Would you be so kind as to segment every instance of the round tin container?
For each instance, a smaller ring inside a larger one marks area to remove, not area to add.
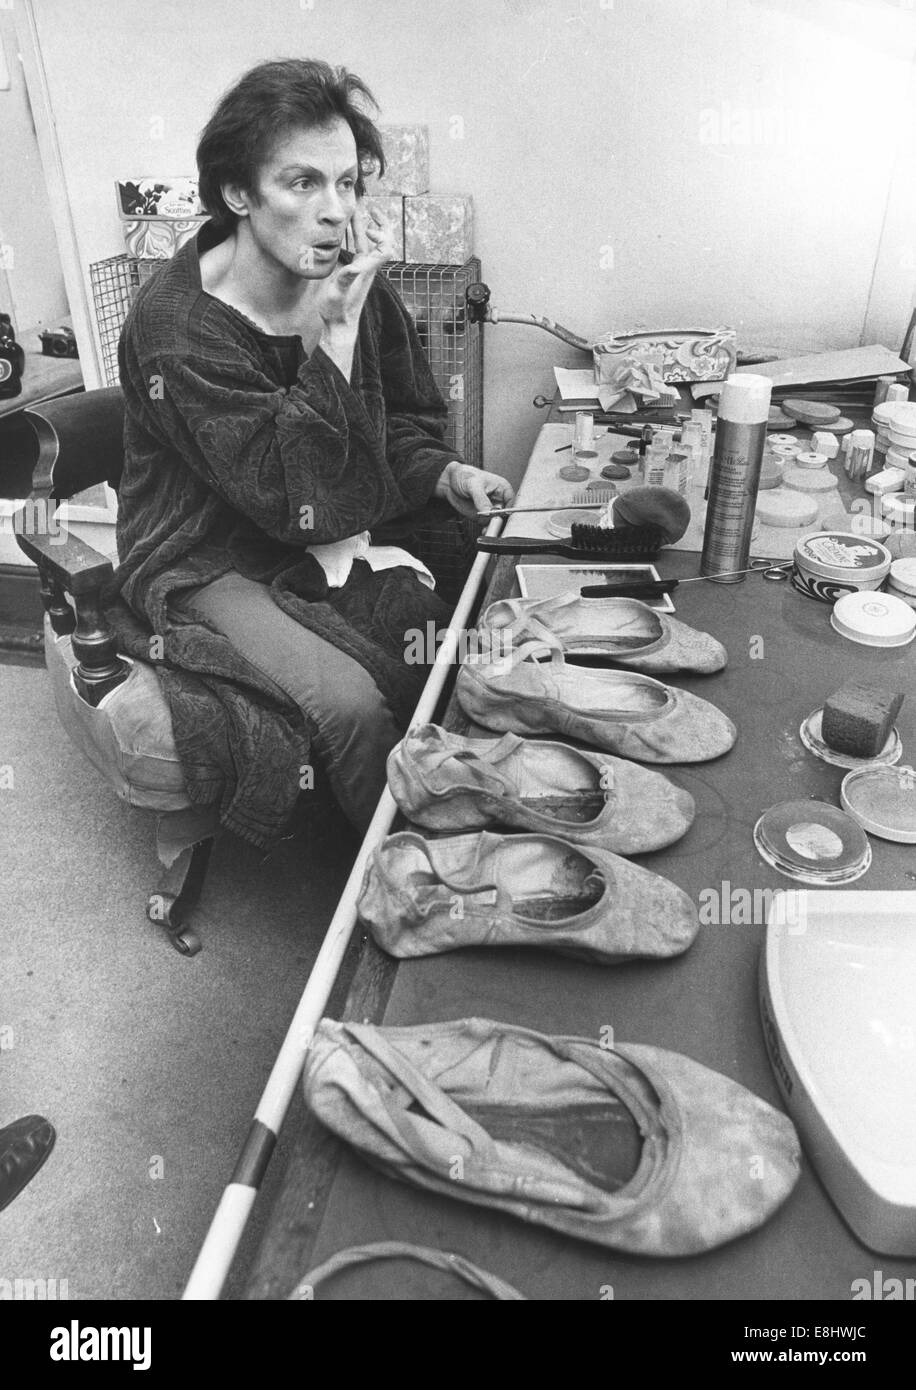
[[[892,530],[888,536],[885,543],[894,560],[904,558],[916,558],[916,531],[905,529],[897,531]]]
[[[852,525],[856,534],[886,543],[887,538],[893,529],[891,522],[885,518],[876,518],[868,514],[857,513],[852,516]]]
[[[892,429],[911,434],[916,435],[916,402],[886,402],[875,409],[879,411],[879,417],[882,423],[888,424]]]
[[[841,802],[845,810],[870,834],[899,843],[916,844],[916,770],[909,766],[889,767],[872,765],[848,773],[841,785]]]
[[[871,419],[877,434],[881,434],[886,438],[890,429],[893,417],[893,404],[888,402],[875,407],[872,413]]]
[[[909,496],[905,493],[894,493],[885,495],[881,500],[882,513],[894,523],[912,527],[916,518],[916,497]]]
[[[827,803],[810,800],[802,800],[780,804],[763,813],[754,827],[754,841],[759,853],[770,865],[786,876],[801,882],[823,886],[849,883],[861,877],[870,866],[872,857],[871,847],[862,828],[850,815]]]
[[[896,588],[892,584],[888,583],[886,591],[889,595],[896,598],[905,603],[916,611],[916,596],[910,594]]]
[[[835,603],[831,617],[831,626],[841,635],[854,642],[874,647],[892,648],[906,645],[916,637],[916,612],[900,599],[884,593],[855,592],[844,595]]]
[[[896,764],[902,755],[902,744],[897,727],[892,729],[885,744],[876,757],[863,759],[842,753],[832,748],[824,741],[822,733],[822,723],[823,707],[813,711],[801,725],[799,731],[799,736],[802,743],[809,751],[826,763],[847,769],[856,769],[877,764]]]
[[[893,561],[891,567],[886,586],[887,593],[906,603],[912,608],[916,608],[916,558],[904,558]]]
[[[910,557],[892,561],[889,577],[889,583],[902,592],[910,596],[916,596],[916,558]]]
[[[793,583],[799,591],[822,602],[833,603],[843,595],[861,590],[877,590],[883,582],[891,567],[891,554],[881,542],[851,532],[823,531],[802,538],[796,543],[794,555]]]

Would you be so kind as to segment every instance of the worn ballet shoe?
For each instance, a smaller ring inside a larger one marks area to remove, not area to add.
[[[723,645],[706,632],[697,630],[633,598],[583,598],[574,592],[543,599],[515,599],[499,601],[489,606],[479,624],[483,630],[500,632],[501,639],[522,642],[552,635],[560,641],[565,652],[602,655],[617,664],[646,673],[673,673],[679,671],[710,675],[726,667],[727,653]]]
[[[616,964],[629,959],[670,957],[688,949],[700,926],[696,906],[685,892],[662,877],[599,848],[579,849],[554,836],[531,834],[508,836],[486,832],[429,840],[414,832],[401,832],[388,837],[370,856],[358,904],[359,915],[380,947],[398,958],[425,956],[473,946],[535,946],[601,964]]]
[[[558,639],[551,636],[549,641],[525,643],[495,660],[465,662],[459,670],[454,691],[464,712],[482,727],[522,734],[557,733],[637,761],[662,764],[703,762],[720,756],[733,747],[738,733],[732,721],[712,703],[637,672],[567,666]]]
[[[563,743],[525,740],[509,732],[497,739],[470,739],[448,732],[433,723],[412,728],[388,756],[388,785],[401,811],[414,823],[433,830],[468,830],[501,825],[558,835],[571,844],[597,846],[621,855],[645,853],[674,843],[687,832],[695,816],[693,797],[659,773],[606,753],[577,749]]]
[[[682,1055],[650,1046],[616,1044],[613,1048],[584,1038],[553,1037],[510,1025],[474,1019],[392,1028],[322,1020],[305,1061],[303,1080],[306,1104],[322,1123],[388,1175],[432,1191],[512,1215],[620,1251],[662,1257],[696,1255],[759,1228],[787,1198],[799,1176],[799,1143],[791,1120],[739,1084]],[[609,1171],[607,1132],[623,1105],[642,1137],[636,1171],[621,1185]]]

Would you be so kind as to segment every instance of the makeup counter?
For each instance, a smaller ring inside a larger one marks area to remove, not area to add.
[[[823,1096],[834,1130],[843,1129],[835,1113],[861,1096],[861,1120],[874,1138],[887,1123],[886,1154],[867,1153],[861,1167],[886,1159],[890,1168],[911,1138],[912,1113],[898,1122],[886,1114],[888,1096],[911,1075],[904,1013],[868,992],[913,973],[913,949],[900,937],[916,880],[913,844],[862,832],[869,861],[836,874],[816,863],[831,823],[820,824],[813,805],[839,809],[846,768],[811,751],[811,717],[838,688],[859,680],[908,693],[895,719],[899,768],[916,759],[916,688],[912,645],[876,647],[847,639],[831,622],[832,607],[785,581],[764,578],[762,562],[738,584],[680,583],[673,593],[674,618],[725,646],[728,664],[711,674],[682,672],[657,678],[714,705],[738,730],[731,750],[709,760],[652,767],[693,799],[696,813],[688,830],[672,844],[630,858],[685,893],[698,908],[699,928],[689,948],[671,957],[599,964],[524,945],[474,946],[397,961],[358,927],[330,1017],[392,1028],[475,1018],[551,1035],[666,1049],[732,1080],[783,1115],[795,1081],[794,1120],[801,1092]],[[713,1248],[661,1255],[613,1248],[388,1176],[338,1139],[303,1106],[301,1090],[285,1123],[290,1155],[243,1297],[287,1299],[309,1271],[347,1247],[395,1241],[455,1252],[532,1299],[850,1300],[882,1280],[916,1278],[911,1155],[908,1173],[896,1163],[900,1215],[858,1215],[861,1194],[851,1189],[842,1154],[823,1156],[833,1139],[818,1115],[803,1129],[800,1173],[789,1194],[751,1230]],[[415,1262],[352,1267],[323,1296],[351,1299],[457,1299],[473,1296],[459,1281]],[[825,936],[815,909],[819,887],[806,896],[804,882],[782,873],[764,814],[788,803],[811,803],[815,848],[789,836],[795,867],[809,856],[832,913]],[[536,441],[516,504],[535,506],[582,490],[557,476],[570,428],[554,410]],[[860,479],[849,479],[839,457],[828,464],[837,481],[824,531],[872,505]],[[851,970],[863,1004],[862,1018],[838,1017],[841,997],[818,953],[824,941]],[[695,529],[654,561],[658,576],[686,581],[699,573]],[[479,611],[519,595],[517,567],[529,557],[496,557]],[[494,739],[499,732],[472,724],[452,685],[435,722],[451,733]],[[884,935],[878,976],[855,955],[865,905]],[[793,992],[804,1001],[796,1043],[813,1067],[799,1087],[799,1057],[787,1055],[787,1021],[777,1016]],[[751,554],[786,563],[799,539],[760,528]],[[510,517],[503,534],[551,536],[546,514]],[[588,1168],[591,1137],[571,1119],[562,1140]],[[794,939],[804,945],[788,957],[800,967],[783,979],[760,968],[763,953],[774,971]],[[617,1138],[618,1185],[630,1179],[625,1136]],[[628,441],[597,433],[598,462]],[[828,1168],[835,1193],[865,1240],[856,1235],[821,1180]],[[701,487],[690,496],[692,513],[702,509]],[[538,569],[565,561],[537,555]]]

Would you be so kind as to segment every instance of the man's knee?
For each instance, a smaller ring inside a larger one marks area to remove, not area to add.
[[[324,710],[311,712],[326,739],[334,746],[341,749],[356,744],[371,744],[379,740],[391,747],[398,736],[398,731],[392,714],[379,689],[365,671],[360,673],[361,679],[349,680],[335,689]]]

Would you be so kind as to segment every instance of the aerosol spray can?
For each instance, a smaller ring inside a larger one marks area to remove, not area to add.
[[[766,432],[772,385],[770,377],[741,373],[728,376],[720,395],[714,454],[710,478],[710,490],[700,567],[701,575],[710,576],[742,569],[747,566]],[[742,582],[744,575],[731,575],[718,581],[724,583]]]

